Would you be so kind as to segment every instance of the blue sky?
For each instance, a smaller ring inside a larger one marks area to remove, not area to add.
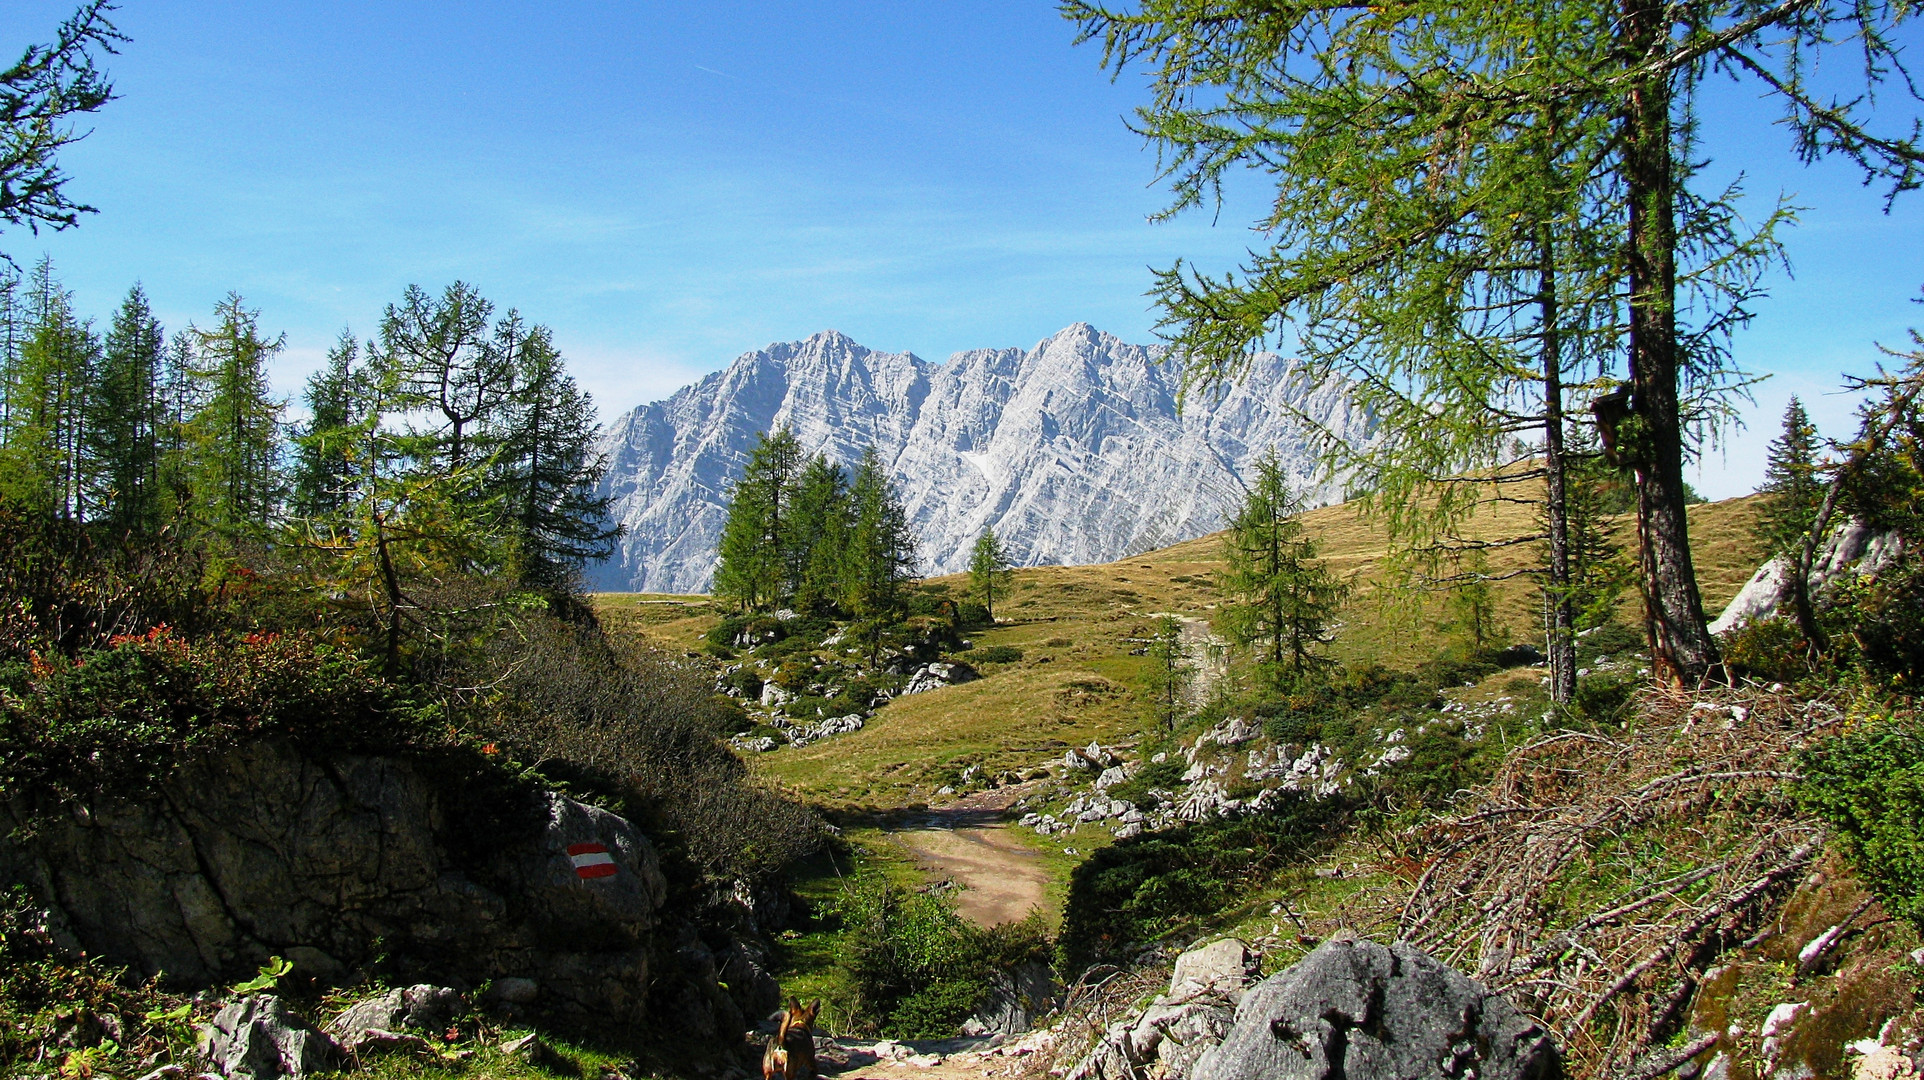
[[[1147,268],[1183,256],[1222,267],[1249,244],[1246,207],[1153,225],[1155,159],[1121,121],[1143,94],[1139,78],[1113,83],[1048,2],[892,3],[250,3],[129,0],[116,19],[133,40],[109,66],[123,97],[93,119],[94,134],[64,157],[75,195],[102,209],[70,233],[0,234],[0,247],[24,262],[48,252],[84,310],[106,316],[133,280],[142,280],[170,328],[201,318],[234,289],[289,339],[275,382],[290,396],[343,326],[365,334],[409,282],[435,289],[459,277],[550,327],[606,416],[660,396],[749,349],[833,327],[872,347],[942,359],[959,348],[1027,345],[1082,320],[1136,341],[1151,340]],[[1757,390],[1756,422],[1705,462],[1698,486],[1718,497],[1750,490],[1786,395],[1803,394],[1826,432],[1844,434],[1850,403],[1829,393],[1840,371],[1867,371],[1877,341],[1899,343],[1924,310],[1909,302],[1924,282],[1924,192],[1900,201],[1892,214],[1841,165],[1797,166],[1753,91],[1717,88],[1706,101],[1710,155],[1745,167],[1752,192],[1792,191],[1808,210],[1789,240],[1795,276],[1780,276],[1737,346],[1739,362],[1774,377]],[[47,37],[71,3],[15,0],[0,6],[0,52]],[[1914,105],[1892,96],[1888,118],[1907,122]]]

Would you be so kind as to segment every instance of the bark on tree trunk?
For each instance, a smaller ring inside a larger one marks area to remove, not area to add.
[[[1657,679],[1671,685],[1698,685],[1720,664],[1716,646],[1707,629],[1691,558],[1685,510],[1675,313],[1676,277],[1671,102],[1667,72],[1643,78],[1629,93],[1625,121],[1625,176],[1629,201],[1630,431],[1618,431],[1619,454],[1632,462],[1637,479],[1639,555],[1646,635]],[[1664,5],[1646,0],[1625,0],[1623,24],[1632,63],[1651,55],[1664,43]]]
[[[1565,470],[1560,337],[1557,326],[1558,318],[1554,250],[1546,231],[1539,244],[1541,261],[1539,303],[1543,337],[1542,346],[1546,487],[1546,521],[1549,538],[1549,561],[1545,616],[1546,646],[1552,701],[1567,705],[1575,693],[1574,615],[1570,595],[1571,574],[1569,554],[1567,488]]]

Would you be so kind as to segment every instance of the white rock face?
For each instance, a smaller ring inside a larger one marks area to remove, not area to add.
[[[1223,393],[1196,391],[1178,414],[1182,370],[1159,346],[1135,346],[1078,323],[1029,349],[973,350],[937,366],[908,354],[876,353],[833,331],[753,352],[663,401],[638,408],[609,425],[600,447],[611,465],[604,485],[627,532],[612,559],[588,571],[595,588],[696,593],[709,588],[730,485],[739,477],[758,433],[786,424],[805,449],[851,466],[872,443],[898,484],[919,537],[920,570],[928,575],[961,571],[980,532],[993,527],[1018,565],[1095,563],[1157,548],[1220,529],[1240,497],[1253,458],[1272,446],[1295,485],[1316,506],[1341,493],[1317,484],[1307,431],[1292,416],[1297,409],[1352,443],[1369,439],[1372,425],[1336,385],[1315,385],[1289,360],[1268,354],[1257,357],[1245,378]]]

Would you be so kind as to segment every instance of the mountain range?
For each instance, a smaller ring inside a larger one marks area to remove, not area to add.
[[[920,569],[930,575],[965,570],[972,544],[985,529],[994,529],[1017,565],[1102,563],[1221,529],[1239,501],[1250,464],[1272,447],[1295,486],[1313,507],[1339,493],[1317,480],[1313,451],[1297,411],[1346,441],[1368,440],[1374,426],[1337,383],[1315,381],[1294,362],[1273,354],[1257,355],[1242,378],[1221,390],[1192,390],[1185,401],[1181,366],[1162,347],[1131,344],[1080,322],[1044,339],[1032,349],[970,349],[937,365],[909,353],[877,353],[834,331],[753,351],[665,399],[627,412],[605,428],[599,446],[610,466],[602,484],[625,531],[612,558],[589,568],[590,585],[600,590],[691,593],[709,588],[729,495],[759,434],[786,425],[805,449],[851,466],[871,444],[893,475],[918,536]]]

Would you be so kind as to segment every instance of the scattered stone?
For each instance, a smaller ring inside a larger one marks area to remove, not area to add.
[[[1300,963],[1249,990],[1221,1044],[1200,1056],[1191,1075],[1196,1080],[1275,1080],[1331,1077],[1461,1077],[1473,1074],[1480,1080],[1551,1080],[1561,1075],[1561,1057],[1551,1037],[1501,997],[1404,942],[1387,947],[1361,939],[1325,942]]]
[[[253,994],[226,1005],[200,1032],[200,1055],[229,1080],[274,1080],[283,1076],[295,1080],[333,1067],[341,1058],[335,1042],[290,1012],[282,1000],[271,994]]]
[[[409,1029],[437,1033],[446,1029],[456,1017],[466,1012],[469,1006],[463,994],[451,988],[426,984],[418,984],[410,987],[393,989],[384,994],[357,1002],[327,1023],[325,1031],[351,1049],[364,1033],[375,1031],[391,1034]]]

